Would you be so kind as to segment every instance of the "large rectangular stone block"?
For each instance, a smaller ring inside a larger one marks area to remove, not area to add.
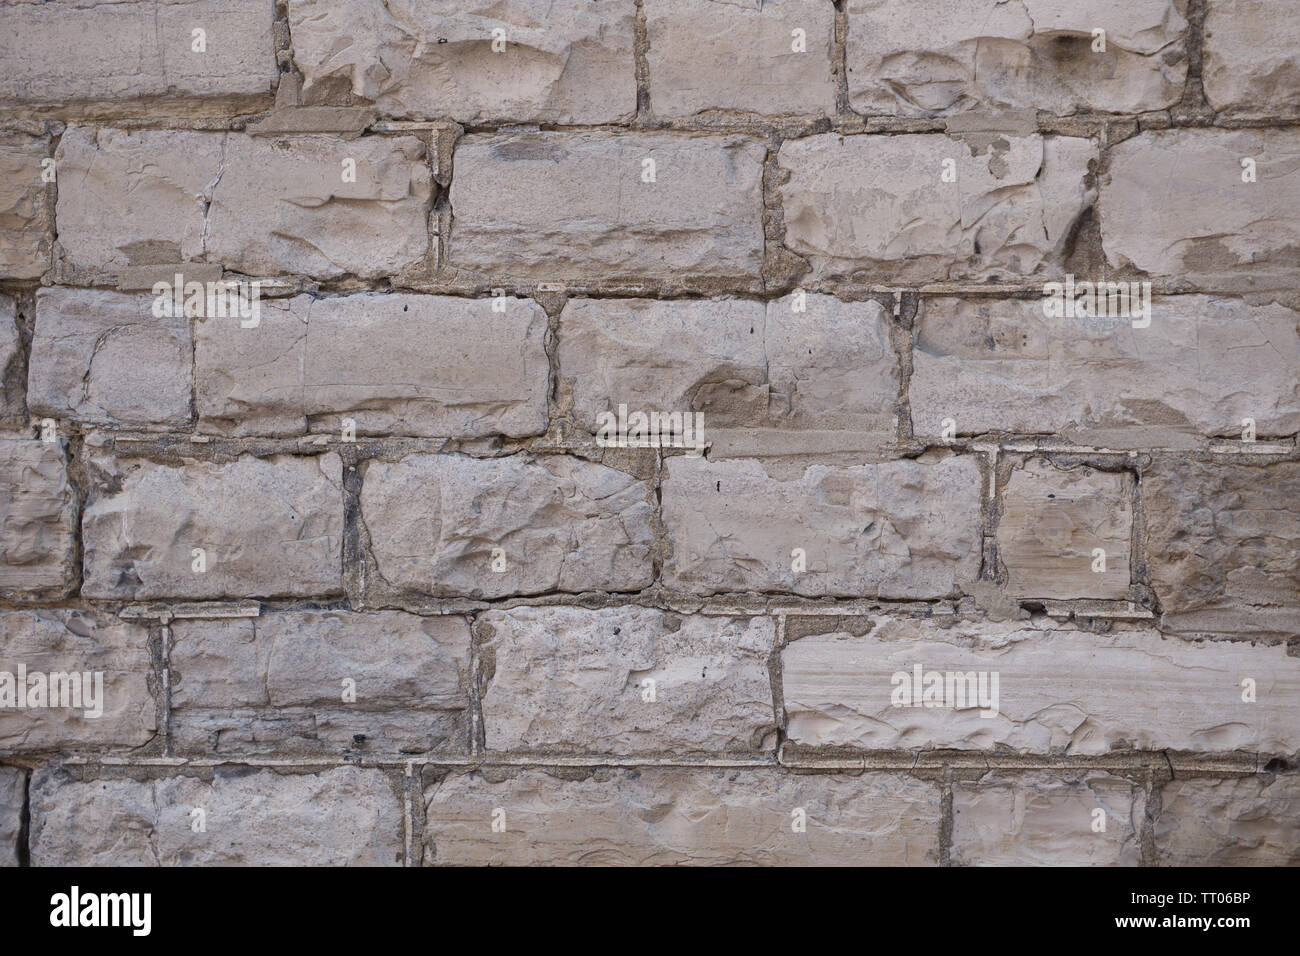
[[[334,612],[271,612],[254,619],[216,620],[179,620],[172,625],[170,657],[172,734],[178,750],[218,754],[282,752],[468,752],[470,627],[462,617],[424,617],[392,611]]]
[[[1290,640],[1300,629],[1300,462],[1280,462],[1257,466],[1190,461],[1161,457],[1142,475],[1142,495],[1151,583],[1162,610],[1162,627],[1184,632],[1215,634],[1270,634]]]
[[[836,11],[830,2],[799,0],[649,0],[645,3],[651,107],[658,118],[685,118],[709,110],[732,110],[766,114],[835,113],[836,88],[831,58]]]
[[[324,101],[345,92],[372,102],[386,115],[408,118],[449,118],[470,126],[497,123],[598,124],[630,121],[636,111],[635,56],[636,9],[632,3],[579,0],[289,0],[288,13],[296,64],[304,76],[303,93],[309,102]]]
[[[519,437],[546,431],[549,367],[544,343],[549,320],[534,302],[506,297],[504,313],[496,311],[496,299],[464,299],[445,296],[365,293],[319,299],[304,295],[261,303],[259,324],[250,328],[229,318],[203,318],[196,323],[197,398],[201,429],[232,434],[299,434],[309,431],[340,433],[343,419],[351,418],[357,434],[475,437],[497,434]]]
[[[628,607],[590,610],[576,608],[525,607],[484,613],[478,620],[483,633],[480,695],[488,750],[626,754],[664,752],[673,754],[739,752],[773,748],[776,732],[768,664],[776,637],[772,618],[746,619],[666,614],[656,609]]]
[[[127,779],[73,780],[65,772],[43,768],[35,772],[31,785],[31,857],[33,866],[396,866],[404,861],[402,804],[388,778],[378,768],[342,767],[304,775],[237,767],[217,767],[210,781],[182,775],[142,781]],[[204,830],[198,833],[193,826],[195,809],[203,810]]]
[[[1045,316],[1045,300],[964,300],[948,298],[925,299],[920,313],[909,395],[915,434],[938,438],[945,418],[954,420],[959,436],[999,431],[1056,436],[1073,443],[1135,448],[1187,446],[1206,436],[1240,436],[1244,418],[1254,419],[1259,436],[1288,435],[1300,430],[1300,314],[1277,302],[1254,304],[1238,299],[1189,294],[1151,299],[1150,325],[1139,328],[1146,318]]]
[[[91,598],[144,599],[172,597],[199,599],[262,597],[327,597],[341,592],[341,545],[343,526],[342,464],[332,451],[317,457],[275,456],[263,459],[245,455],[228,462],[188,461],[175,465],[95,454],[90,463],[95,481],[83,517],[85,577],[82,593]]]
[[[47,143],[45,139],[14,132],[0,132],[0,279],[32,279],[40,277],[50,266],[53,221],[50,212],[52,184],[46,182],[46,169],[41,163],[47,158]],[[0,62],[10,63],[9,57],[0,54]]]
[[[279,138],[250,137],[241,133],[162,130],[130,131],[73,127],[65,131],[56,154],[60,176],[57,210],[60,243],[71,266],[112,272],[139,265],[205,262],[251,276],[299,274],[320,278],[388,278],[423,266],[429,245],[427,220],[432,196],[432,176],[423,142],[414,137],[365,137],[348,140],[326,135],[302,135]]]
[[[1300,866],[1300,776],[1270,774],[1223,779],[1196,778],[1176,779],[1163,784],[1160,807],[1153,820],[1157,864],[1167,866]]]
[[[103,748],[138,748],[150,742],[158,728],[155,703],[150,686],[151,663],[148,629],[104,614],[61,610],[0,612],[0,750],[7,752],[57,750],[75,751]]]
[[[628,277],[677,278],[681,276],[757,278],[764,252],[762,173],[765,150],[758,141],[747,137],[586,131],[471,135],[459,141],[455,154],[455,172],[450,193],[453,214],[449,259],[454,266],[494,274],[552,281]]]
[[[933,865],[937,864],[941,805],[936,785],[901,774],[872,773],[851,777],[789,774],[770,770],[649,769],[600,771],[585,779],[565,780],[531,769],[493,784],[479,774],[453,775],[424,789],[426,813],[424,859],[426,865]],[[492,825],[504,813],[504,830]]]
[[[66,454],[60,441],[0,440],[0,569],[0,593],[6,600],[23,600],[67,595],[77,579],[74,559],[77,516],[77,495],[68,478]]]
[[[619,470],[567,456],[535,458],[522,455],[493,459],[417,454],[395,462],[371,461],[366,467],[359,501],[379,584],[440,597],[498,598],[510,595],[597,590],[634,591],[649,586],[653,578],[651,515],[653,497],[648,485]]]
[[[123,100],[162,95],[201,96],[271,94],[278,77],[272,32],[273,6],[263,0],[117,0],[111,3],[82,0],[31,2],[8,0],[4,6],[4,28],[0,33],[0,60],[8,67],[0,79],[0,101],[28,103]]]
[[[1077,138],[985,133],[966,140],[944,134],[856,135],[822,134],[784,142],[777,161],[790,175],[780,189],[786,229],[785,247],[808,261],[814,278],[853,277],[876,282],[922,282],[1055,273],[1074,225],[1091,203],[1084,176],[1099,154],[1094,141]]]
[[[1130,113],[1166,109],[1181,101],[1187,69],[1187,0],[1092,0],[1019,0],[1010,4],[991,0],[849,0],[846,50],[849,99],[852,109],[869,114],[929,116],[1003,107],[1043,110],[1058,114],[1092,111]]]
[[[789,741],[806,747],[851,747],[869,750],[948,748],[979,751],[1000,746],[1027,753],[1101,754],[1131,749],[1223,753],[1239,751],[1290,754],[1300,745],[1300,658],[1288,656],[1285,646],[1183,641],[1146,628],[1091,633],[1052,623],[965,622],[879,617],[870,633],[859,636],[842,631],[803,636],[789,644],[782,653],[782,678]],[[1243,679],[1255,681],[1256,700],[1244,700]]]
[[[1300,113],[1300,3],[1295,0],[1214,0],[1206,6],[1203,81],[1207,101],[1217,111],[1231,115],[1257,117],[1293,117]]]
[[[980,506],[981,475],[973,459],[954,457],[924,463],[911,460],[849,466],[810,465],[789,476],[752,459],[715,461],[686,457],[671,457],[661,492],[663,517],[671,552],[664,562],[664,582],[669,587],[704,595],[730,591],[789,592],[806,596],[848,596],[894,598],[935,598],[951,596],[978,576],[981,560]]]
[[[52,287],[38,290],[28,381],[28,404],[33,414],[90,425],[183,427],[190,423],[193,380],[193,344],[189,319],[184,314],[155,316],[155,298],[150,295],[127,295],[109,291]]]

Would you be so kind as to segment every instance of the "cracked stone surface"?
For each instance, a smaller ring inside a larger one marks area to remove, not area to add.
[[[1007,592],[1016,597],[1125,599],[1129,595],[1133,481],[1132,474],[1104,472],[1085,467],[1063,469],[1042,458],[1031,459],[1013,470],[1002,497],[1003,509],[997,532],[999,556],[1007,572]]]
[[[1215,635],[1270,634],[1290,638],[1300,629],[1300,462],[1279,462],[1257,466],[1201,463],[1158,458],[1142,479],[1148,557],[1152,586],[1161,604],[1162,626],[1181,632],[1208,632]]]
[[[1217,780],[1204,778],[1175,779],[1163,785],[1162,802],[1154,821],[1154,836],[1160,861],[1168,866],[1295,866],[1300,864],[1300,776],[1268,775]]]
[[[1129,780],[1102,772],[1076,774],[988,775],[976,781],[960,781],[953,784],[953,844],[951,853],[953,865],[1016,866],[1136,866],[1141,864],[1141,835],[1146,800],[1141,786]]]
[[[762,462],[739,459],[716,462],[686,457],[668,458],[662,490],[663,518],[671,551],[663,566],[666,586],[701,595],[732,591],[778,591],[810,596],[848,596],[894,598],[935,598],[953,595],[979,574],[981,549],[979,523],[981,476],[972,459],[952,457],[926,463],[909,460],[851,466],[815,465],[768,471]],[[805,551],[806,571],[793,571],[794,548]]]
[[[238,319],[208,318],[198,320],[196,350],[198,410],[203,430],[238,435],[301,434],[310,431],[340,434],[342,418],[352,418],[357,434],[479,437],[494,434],[522,437],[546,431],[549,365],[544,346],[548,320],[542,308],[528,300],[504,298],[504,312],[495,311],[498,300],[403,294],[366,293],[321,299],[305,295],[260,303],[260,325],[246,329]]]
[[[63,135],[56,155],[61,181],[56,212],[63,251],[71,266],[115,272],[127,266],[207,261],[250,276],[304,274],[319,278],[391,276],[421,265],[428,251],[427,218],[432,196],[432,174],[423,142],[414,137],[366,137],[347,141],[323,134],[264,139],[236,133],[159,130],[132,131],[70,127]]]
[[[936,865],[941,804],[935,784],[901,775],[874,772],[852,777],[786,775],[766,770],[697,770],[647,768],[635,771],[603,770],[585,779],[565,780],[531,769],[495,783],[478,774],[454,775],[425,787],[425,865],[505,864],[524,865]],[[494,832],[490,823],[495,809],[504,810],[506,831]],[[804,810],[805,832],[793,832],[794,810]]]
[[[180,467],[95,453],[89,462],[94,481],[83,516],[85,582],[81,593],[93,598],[144,599],[172,597],[199,599],[266,597],[322,597],[340,593],[343,514],[342,464],[337,454],[330,452],[318,457],[273,456],[265,459],[245,455],[226,463],[190,461]],[[203,550],[204,571],[196,571],[194,549]]]
[[[32,414],[93,425],[152,425],[182,427],[189,425],[193,366],[193,345],[189,319],[182,315],[157,317],[153,313],[154,297],[84,289],[43,288],[39,290],[29,372],[28,403]]]
[[[1229,642],[1190,642],[1144,628],[1091,634],[1046,620],[1018,623],[930,621],[877,617],[870,635],[856,636],[843,631],[800,637],[781,652],[788,740],[809,747],[844,746],[867,749],[987,749],[1002,746],[1024,753],[1102,754],[1129,749],[1227,753],[1234,751],[1290,754],[1300,746],[1300,658],[1288,656],[1286,647]],[[986,706],[926,706],[895,706],[890,697],[904,684],[892,680],[895,674],[913,675],[919,665],[923,675],[985,673],[989,701],[994,673],[998,674],[999,699],[996,715]],[[1241,680],[1248,675],[1257,682],[1257,701],[1243,702]]]
[[[74,562],[77,515],[77,496],[68,479],[66,454],[61,442],[47,442],[32,440],[0,440],[0,529],[0,596],[7,600],[30,600],[44,595],[57,597],[67,594],[75,583],[76,573]]]
[[[834,114],[836,89],[832,68],[832,45],[835,16],[832,4],[797,0],[645,0],[651,106],[656,116],[685,118],[710,110],[734,110],[766,114]]]
[[[371,461],[365,473],[359,504],[380,584],[430,595],[490,598],[557,591],[635,591],[648,586],[653,578],[650,491],[646,483],[616,469],[566,456],[540,458],[518,455],[495,459],[415,454],[395,462]],[[503,570],[493,570],[494,559]]]
[[[17,768],[0,767],[0,868],[19,866],[20,837],[22,828],[22,817],[26,793],[26,772]]]
[[[884,137],[826,134],[785,141],[778,154],[779,166],[791,174],[780,190],[786,227],[785,247],[808,261],[815,279],[862,274],[895,282],[916,282],[1054,273],[1073,226],[1092,200],[1084,178],[1098,154],[1096,142],[1080,138],[987,133],[965,140],[942,134],[910,134]],[[945,169],[956,172],[954,182],[943,182]]]
[[[247,866],[393,866],[402,864],[402,806],[396,791],[382,770],[342,767],[309,774],[282,774],[272,771],[217,767],[211,781],[181,775],[140,782],[129,779],[74,780],[58,769],[38,768],[31,783],[31,860],[33,866]],[[203,808],[206,832],[192,832],[193,809]]]
[[[1186,76],[1187,0],[998,0],[849,0],[845,7],[848,18],[847,58],[849,103],[854,110],[867,114],[931,116],[1002,107],[1044,110],[1060,115],[1086,111],[1133,113],[1170,108],[1181,100]],[[1094,30],[1105,30],[1105,50],[1101,52]]]
[[[449,193],[453,212],[449,261],[456,267],[550,281],[628,275],[668,278],[683,274],[714,277],[757,276],[764,254],[762,170],[765,151],[759,141],[747,137],[585,131],[470,135],[459,141],[455,151],[456,173]],[[653,182],[642,181],[650,169],[645,161],[654,160]]]
[[[635,114],[637,97],[634,71],[635,11],[633,3],[566,0],[289,0],[288,13],[296,65],[304,76],[303,93],[308,102],[321,102],[344,93],[375,104],[386,115],[407,118],[449,118],[466,125],[496,122],[583,124],[626,122]],[[493,40],[504,41],[504,49],[493,50]]]
[[[0,132],[0,279],[32,279],[40,277],[50,266],[53,224],[48,205],[50,184],[44,183],[42,162],[47,156],[47,144],[45,139],[14,132]],[[12,60],[0,51],[0,61],[10,64]]]
[[[1213,0],[1206,9],[1203,81],[1207,102],[1222,114],[1254,117],[1300,114],[1300,4],[1293,0]]]
[[[668,614],[655,609],[627,607],[595,610],[529,607],[486,612],[477,619],[482,630],[481,696],[488,751],[602,752],[610,754],[771,751],[775,737],[768,660],[775,642],[775,622],[770,618],[726,618]]]
[[[1257,304],[1219,296],[1188,295],[1153,298],[1149,327],[1134,328],[1144,317],[1045,317],[1043,300],[965,300],[944,297],[925,300],[919,318],[909,395],[915,434],[939,438],[946,418],[954,419],[958,436],[998,431],[1059,436],[1069,442],[1124,448],[1188,445],[1205,436],[1240,437],[1243,418],[1255,419],[1258,436],[1290,435],[1300,430],[1300,314],[1277,301]]]
[[[8,68],[0,78],[0,102],[43,103],[84,100],[125,100],[154,96],[194,96],[270,94],[278,78],[271,32],[272,7],[261,0],[62,0],[58,2],[11,2],[5,4],[5,29],[0,32],[0,59]],[[203,30],[203,52],[195,50],[195,29]]]
[[[466,752],[468,748],[470,630],[462,617],[423,617],[389,610],[360,614],[336,611],[267,613],[251,620],[179,620],[171,627],[172,732],[178,750],[206,753]],[[350,680],[354,700],[343,699]]]
[[[158,730],[157,707],[150,688],[149,632],[146,628],[119,620],[110,614],[56,609],[0,612],[0,670],[16,677],[23,666],[27,677],[27,707],[18,708],[9,679],[0,683],[0,749],[8,753],[54,750],[125,749],[147,745]]]

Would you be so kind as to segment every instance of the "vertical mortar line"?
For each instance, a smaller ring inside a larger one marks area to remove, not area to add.
[[[1205,95],[1203,77],[1203,64],[1205,29],[1209,0],[1188,0],[1186,41],[1187,73],[1181,101],[1171,111],[1171,118],[1177,125],[1181,115],[1184,120],[1200,118],[1212,122],[1213,113]]]
[[[777,730],[776,741],[776,756],[781,755],[786,739],[787,717],[784,702],[782,659],[787,639],[787,615],[778,613],[776,622],[777,626],[776,639],[771,659],[769,663],[769,677],[773,700],[773,712]]]
[[[1145,803],[1140,839],[1141,857],[1142,865],[1146,867],[1156,866],[1155,819],[1162,807],[1162,788],[1157,787],[1155,769],[1148,766],[1144,781]]]
[[[1130,600],[1137,603],[1151,604],[1154,598],[1154,591],[1150,588],[1149,571],[1145,557],[1146,543],[1145,516],[1142,501],[1141,490],[1142,460],[1136,452],[1130,452],[1129,459],[1133,466],[1133,486],[1131,490],[1131,521],[1129,562],[1130,570]]]
[[[652,106],[650,98],[648,56],[649,40],[643,0],[635,0],[636,15],[635,20],[634,47],[633,63],[636,91],[636,109],[632,124],[633,128],[640,128],[649,125],[651,121]]]
[[[471,639],[470,646],[469,686],[470,706],[469,750],[470,756],[481,756],[485,749],[485,730],[483,724],[480,687],[481,663],[479,624],[476,611],[466,615],[469,622]]]
[[[164,755],[168,757],[174,756],[172,732],[172,694],[170,660],[171,640],[170,616],[166,616],[160,627],[162,699],[164,747]]]
[[[24,786],[23,801],[20,813],[19,826],[17,838],[17,855],[19,867],[30,867],[31,791],[32,782],[34,775],[30,769],[24,768]]]
[[[999,580],[1000,555],[997,540],[999,519],[998,496],[998,487],[1001,446],[994,444],[981,457],[985,458],[987,486],[981,512],[981,532],[983,541],[982,556],[982,564],[979,574],[979,580],[995,582]]]
[[[941,808],[939,842],[939,866],[944,867],[951,867],[951,853],[953,833],[953,800],[952,789],[953,769],[951,763],[945,760],[942,781],[940,785],[941,795]]]
[[[408,868],[414,866],[413,814],[412,805],[413,772],[414,760],[408,760],[405,765],[403,793],[404,797],[403,802],[404,819],[405,853],[404,866]]]
[[[849,104],[847,77],[847,42],[849,23],[844,0],[833,0],[834,18],[831,65],[833,78],[836,86],[836,114],[842,120],[857,119]]]
[[[910,444],[915,438],[915,426],[910,403],[910,384],[914,369],[914,349],[918,326],[923,316],[922,300],[919,293],[907,293],[901,290],[895,290],[891,316],[887,320],[891,347],[894,353],[898,379],[898,388],[896,396],[896,422],[895,437],[900,445]]]

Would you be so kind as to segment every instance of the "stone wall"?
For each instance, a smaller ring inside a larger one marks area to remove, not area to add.
[[[4,1],[0,24],[0,864],[1145,864],[1300,864],[1300,0],[122,0]],[[619,411],[702,417],[706,450],[609,441]],[[1110,284],[1086,315],[1076,308],[1081,283]]]

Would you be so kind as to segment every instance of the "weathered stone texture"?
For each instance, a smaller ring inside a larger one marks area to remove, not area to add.
[[[666,279],[684,275],[755,279],[763,261],[762,188],[763,145],[743,136],[593,132],[491,133],[466,137],[457,145],[450,197],[453,215],[449,259],[454,266],[499,275],[529,277],[547,281],[635,276]],[[654,162],[654,181],[646,183],[647,159]]]
[[[734,110],[766,114],[813,113],[834,114],[836,87],[831,64],[835,14],[830,2],[792,0],[649,0],[645,3],[651,107],[658,118],[686,117],[709,110]]]
[[[798,638],[782,652],[782,677],[789,741],[804,746],[849,746],[862,749],[945,748],[984,750],[1001,745],[1023,753],[1101,754],[1126,749],[1291,754],[1300,746],[1300,658],[1287,656],[1285,647],[1229,642],[1189,642],[1148,630],[1117,630],[1102,635],[1051,623],[943,622],[880,617],[869,635],[857,636],[841,631]],[[985,700],[990,699],[993,674],[999,675],[997,709],[966,702],[967,706],[895,706],[890,698],[910,686],[892,679],[900,673],[911,679],[918,664],[927,673],[987,674]],[[1257,700],[1243,701],[1242,677],[1256,680]]]
[[[1066,774],[1040,774],[1013,776],[992,775],[976,781],[960,781],[953,784],[953,842],[951,854],[954,865],[1065,866],[1138,866],[1142,860],[1140,840],[1146,801],[1140,784],[1104,773]]]
[[[1006,590],[1016,597],[1124,599],[1129,596],[1133,477],[1129,472],[1102,472],[1089,467],[1061,468],[1042,458],[1034,458],[1013,469],[1002,497],[1003,509],[997,532],[999,556],[1007,572]]]
[[[18,133],[0,132],[0,278],[25,279],[39,278],[49,267],[52,242],[52,221],[49,208],[51,184],[44,183],[42,162],[47,156],[47,142],[43,139]],[[8,70],[9,58],[0,53],[0,61],[6,64],[5,77],[14,75]]]
[[[0,679],[0,751],[9,752],[56,750],[76,751],[102,748],[137,748],[151,741],[157,729],[156,706],[150,687],[150,658],[148,629],[102,614],[61,610],[0,612],[0,671],[12,676]],[[14,693],[20,665],[27,674],[27,707],[18,708]],[[45,688],[42,696],[33,697],[36,688]],[[40,708],[30,706],[41,700]]]
[[[505,312],[496,312],[495,299],[465,299],[442,296],[367,293],[318,299],[306,295],[260,303],[260,324],[249,329],[233,318],[202,318],[197,324],[197,397],[202,429],[231,434],[300,434],[311,430],[340,434],[343,418],[352,418],[357,434],[475,437],[499,433],[518,438],[546,430],[549,367],[544,345],[548,319],[540,307],[527,300],[505,298]]]
[[[280,774],[273,771],[218,767],[211,782],[194,777],[175,776],[143,782],[128,779],[72,780],[59,770],[36,770],[31,785],[31,857],[33,866],[395,866],[403,861],[403,824],[401,804],[388,778],[378,769],[343,767],[310,774]],[[191,812],[203,808],[206,832],[193,832]]]
[[[22,375],[22,360],[21,337],[17,322],[17,303],[12,297],[0,294],[0,419],[22,416],[25,406],[25,381]]]
[[[1146,318],[1045,316],[1043,300],[994,300],[926,299],[920,315],[909,395],[915,434],[936,437],[942,433],[944,419],[952,418],[959,436],[996,431],[1057,436],[1067,441],[1114,447],[1185,446],[1207,436],[1240,436],[1243,419],[1254,418],[1258,436],[1289,435],[1300,429],[1300,314],[1279,303],[1254,304],[1238,299],[1191,295],[1151,299],[1150,326],[1140,328]]]
[[[332,451],[317,457],[276,456],[264,459],[245,455],[228,462],[187,461],[177,466],[158,464],[143,459],[94,456],[90,463],[95,482],[83,516],[85,579],[82,594],[95,598],[162,598],[326,597],[341,592],[341,544],[343,520],[342,464]],[[194,548],[203,550],[204,571],[195,570]]]
[[[72,127],[63,134],[57,154],[60,183],[57,208],[59,242],[70,265],[114,272],[129,266],[207,261],[250,276],[300,274],[329,279],[350,274],[366,278],[390,276],[420,267],[428,251],[427,219],[432,195],[432,176],[423,142],[413,137],[366,137],[348,141],[324,134],[261,139],[237,133],[159,130],[129,131]]]
[[[772,771],[644,769],[637,771],[605,771],[583,780],[564,780],[531,769],[495,784],[477,774],[455,775],[425,788],[425,864],[591,865],[936,865],[941,807],[936,785],[910,777],[876,772],[854,777],[788,775]],[[504,810],[506,829],[501,833],[492,829],[493,812]],[[804,810],[807,831],[793,832],[794,811]]]
[[[1141,477],[1151,582],[1163,612],[1162,626],[1179,631],[1218,634],[1270,633],[1289,638],[1300,630],[1300,462],[1284,462],[1253,466],[1173,460],[1161,457]]]
[[[1293,287],[1300,276],[1296,255],[1300,243],[1300,147],[1300,134],[1286,128],[1257,130],[1186,129],[1145,132],[1111,148],[1108,170],[1100,179],[1098,212],[1105,251],[1112,266],[1221,286],[1252,288]],[[1256,182],[1244,182],[1243,159],[1254,161]]]
[[[170,655],[172,733],[178,750],[206,753],[311,752],[466,752],[468,748],[470,631],[462,617],[425,617],[390,611],[360,612],[271,612],[254,619],[222,620],[184,620],[173,623]]]
[[[930,116],[1001,107],[1036,109],[1063,115],[1083,111],[1139,112],[1169,108],[1181,100],[1186,74],[1187,0],[1019,0],[1005,3],[988,0],[849,0],[847,54],[849,102],[853,109],[866,114]],[[1094,30],[1105,30],[1105,51],[1100,50]]]
[[[0,868],[17,867],[20,862],[20,839],[22,831],[22,819],[26,793],[26,773],[18,768],[0,767]]]
[[[61,443],[30,440],[0,440],[0,558],[0,594],[10,601],[42,596],[62,596],[75,584],[76,572],[74,561],[77,512],[77,496],[68,479],[66,454]]]
[[[786,227],[785,246],[809,261],[814,279],[853,275],[873,281],[917,282],[1055,273],[1073,226],[1092,200],[1084,178],[1098,154],[1096,143],[1087,139],[988,133],[964,140],[939,133],[887,136],[823,134],[784,142],[777,161],[790,175],[780,189]],[[945,170],[955,172],[955,181],[944,182]]]
[[[480,695],[489,751],[568,751],[618,754],[752,751],[773,746],[775,730],[768,662],[776,638],[772,618],[741,619],[671,615],[655,609],[626,607],[587,611],[574,608],[522,608],[484,613],[478,620],[483,633]]]
[[[278,76],[272,38],[272,5],[262,0],[119,0],[107,4],[99,0],[57,0],[53,2],[7,2],[4,11],[4,30],[0,31],[0,59],[7,67],[0,79],[0,101],[44,103],[83,100],[124,100],[167,95],[194,96],[271,94]],[[202,51],[196,50],[195,29],[203,30]]]
[[[892,598],[936,598],[952,595],[979,575],[981,545],[979,525],[981,475],[973,459],[952,457],[930,462],[900,461],[850,466],[811,465],[784,476],[754,460],[711,461],[685,457],[670,457],[662,490],[662,512],[671,551],[664,564],[664,582],[670,587],[704,595],[730,591],[778,591],[810,596],[854,596]],[[805,551],[806,571],[793,571],[794,548]]]
[[[1216,780],[1205,778],[1174,779],[1163,786],[1161,806],[1153,821],[1157,863],[1167,866],[1300,866],[1300,776],[1267,775]]]
[[[189,425],[193,369],[193,346],[189,319],[182,314],[155,316],[152,295],[127,295],[102,290],[49,288],[38,290],[29,377],[28,403],[32,413],[89,425],[169,426],[177,429]]]
[[[879,445],[895,436],[898,365],[889,340],[889,316],[877,301],[845,302],[827,295],[806,294],[765,303],[744,299],[683,300],[619,299],[572,299],[561,315],[558,355],[561,379],[571,382],[575,418],[584,429],[597,432],[602,414],[627,404],[629,412],[702,412],[706,440],[719,429],[763,430],[768,445],[798,441],[809,432],[843,432],[869,436]]]
[[[304,75],[303,94],[312,103],[341,91],[374,103],[386,115],[410,118],[449,118],[470,126],[499,122],[592,124],[630,121],[636,111],[634,46],[636,10],[632,3],[575,0],[289,0],[288,9],[295,63]],[[493,40],[504,40],[504,49],[494,51]]]
[[[1203,82],[1207,100],[1214,109],[1226,114],[1259,117],[1294,116],[1300,113],[1300,4],[1293,0],[1213,0],[1208,4],[1205,25]]]
[[[488,598],[559,591],[637,591],[652,582],[651,496],[647,484],[615,469],[566,456],[535,458],[523,455],[481,460],[460,455],[411,455],[396,462],[372,461],[367,464],[360,498],[361,514],[380,584],[437,596]]]

